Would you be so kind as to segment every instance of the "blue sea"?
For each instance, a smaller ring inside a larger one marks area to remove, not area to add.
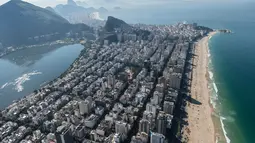
[[[185,21],[189,23],[195,22],[201,25],[216,29],[229,29],[233,31],[233,34],[217,34],[209,41],[210,59],[209,68],[210,72],[212,92],[211,102],[219,112],[218,115],[221,120],[227,142],[236,143],[255,143],[255,109],[254,105],[255,101],[255,48],[255,2],[247,1],[218,1],[214,2],[204,1],[169,1],[169,3],[148,6],[140,7],[123,8],[117,12],[113,11],[110,15],[120,18],[129,23],[163,24],[172,24]]]

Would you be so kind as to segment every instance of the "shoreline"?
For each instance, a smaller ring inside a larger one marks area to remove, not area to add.
[[[57,41],[50,42],[46,42],[42,44],[29,45],[25,46],[17,47],[11,47],[11,49],[5,49],[5,51],[0,51],[0,58],[4,58],[3,57],[16,52],[19,51],[26,50],[24,49],[37,48],[47,46],[51,46],[62,45],[62,46],[74,44],[79,44],[79,42],[77,41],[69,41],[59,40],[55,40]]]
[[[208,67],[213,63],[210,63],[211,59],[210,58],[209,42],[210,40],[215,34],[220,33],[226,33],[219,30],[216,30],[208,35],[209,37],[207,44],[208,54],[208,61],[207,72],[209,76],[207,77],[208,83],[209,92],[210,96],[209,104],[212,109],[212,113],[211,118],[212,118],[215,130],[215,137],[216,143],[230,143],[230,139],[228,138],[224,123],[223,122],[224,118],[220,115],[220,111],[217,106],[218,98],[218,90],[217,86],[215,82],[213,70]],[[230,32],[227,33],[231,33],[231,30]]]
[[[55,78],[52,79],[52,80],[42,83],[42,86],[41,86],[34,90],[36,91],[40,90],[46,87],[51,85],[54,82],[60,78],[64,77],[69,71],[70,73],[70,70],[72,70],[74,64],[78,62],[79,59],[84,52],[86,52],[87,49],[91,47],[87,47],[83,44],[79,43],[60,43],[64,45],[61,46],[73,45],[74,44],[79,44],[83,46],[83,48],[80,52],[78,56],[74,60],[67,69],[63,71],[60,75]],[[13,100],[12,103],[11,103],[7,106],[1,109],[0,107],[0,112],[3,111],[7,111],[18,103],[21,102],[27,98],[28,98],[34,95],[34,91],[30,91],[32,92],[16,100]],[[22,48],[21,50],[23,50]],[[15,50],[14,52],[16,52]]]
[[[210,86],[210,79],[213,75],[210,73],[209,68],[210,55],[209,48],[209,41],[215,34],[219,32],[218,30],[211,32],[206,36],[201,39],[195,43],[195,55],[192,61],[194,66],[192,70],[191,94],[190,96],[193,101],[196,101],[196,103],[187,102],[186,110],[189,117],[185,120],[188,122],[188,125],[184,126],[183,130],[184,134],[184,137],[188,138],[188,143],[226,143],[226,139],[223,132],[224,128],[222,127],[222,123],[220,119],[216,114],[217,114],[214,108],[215,107],[211,100],[212,95]]]

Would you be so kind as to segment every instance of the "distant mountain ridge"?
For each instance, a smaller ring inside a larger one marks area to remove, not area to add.
[[[0,27],[0,42],[5,46],[16,46],[30,44],[35,44],[30,40],[29,42],[29,38],[37,36],[46,35],[58,35],[54,38],[60,38],[68,32],[73,31],[76,27],[68,22],[68,21],[50,10],[42,8],[20,0],[12,0],[0,6],[0,20],[1,18]],[[91,28],[83,24],[79,30],[92,31]]]
[[[61,4],[57,5],[54,9],[57,13],[69,21],[69,22],[74,23],[81,23],[81,22],[86,24],[97,23],[102,23],[101,20],[102,19],[91,19],[91,14],[96,13],[98,12],[99,16],[100,14],[104,14],[108,12],[108,10],[103,7],[101,7],[98,9],[96,9],[92,7],[88,7],[88,5],[84,2],[78,1],[76,2],[72,0],[68,0],[67,4]]]
[[[69,5],[76,6],[78,5],[72,0],[68,0],[67,4]]]
[[[102,7],[100,7],[100,8],[96,10],[100,13],[105,13],[109,11],[105,8],[103,7]]]
[[[87,7],[89,5],[85,2],[81,1],[76,1],[76,3],[78,6]]]
[[[102,7],[101,7],[97,9],[93,7],[85,7],[85,5],[88,6],[85,2],[78,1],[77,0],[78,4],[74,1],[72,0],[68,0],[67,3],[68,4],[60,4],[55,7],[54,10],[60,14],[61,16],[65,17],[72,14],[76,13],[80,13],[89,14],[94,12],[105,13],[109,11],[106,8]]]
[[[44,8],[52,12],[56,13],[56,12],[53,8],[48,6],[49,7]]]

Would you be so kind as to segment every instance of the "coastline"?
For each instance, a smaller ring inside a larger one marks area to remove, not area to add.
[[[17,51],[20,51],[25,49],[36,48],[47,46],[52,46],[61,45],[63,46],[73,44],[77,44],[80,42],[76,41],[67,41],[61,40],[57,40],[52,42],[47,42],[43,44],[39,44],[26,46],[16,47],[10,47],[10,49],[7,48],[5,51],[0,51],[0,58],[1,58]]]
[[[222,128],[222,123],[215,110],[215,105],[212,103],[211,96],[210,79],[214,76],[210,73],[209,68],[210,55],[209,50],[209,39],[220,31],[213,31],[206,36],[199,40],[195,45],[195,55],[193,58],[192,80],[191,85],[191,94],[190,96],[192,101],[196,101],[194,103],[188,102],[186,109],[188,116],[186,120],[188,123],[188,125],[184,126],[183,130],[185,139],[186,137],[189,143],[217,143],[226,143],[226,139],[223,132],[224,128]]]
[[[201,39],[196,43],[195,54],[196,55],[193,60],[194,67],[192,76],[195,81],[192,80],[191,93],[191,97],[202,104],[189,104],[188,110],[188,117],[193,116],[190,123],[190,118],[189,121],[190,125],[188,125],[189,133],[191,129],[191,133],[192,134],[188,133],[189,142],[193,143],[205,143],[226,142],[224,136],[224,132],[225,132],[223,124],[221,119],[218,115],[214,114],[215,112],[212,104],[210,99],[211,95],[209,86],[210,82],[210,72],[208,67],[210,58],[209,46],[208,43],[211,37],[219,31],[215,31],[210,33],[206,36]],[[80,57],[79,55],[78,57],[68,69],[62,74],[57,78],[46,84],[48,85],[64,75],[69,72],[72,68],[73,64],[77,62]],[[200,96],[204,94],[206,96]],[[81,50],[81,55],[83,52]],[[209,112],[209,117],[208,115]]]
[[[223,120],[225,120],[225,118],[220,115],[220,111],[217,106],[218,98],[218,90],[217,86],[215,82],[213,70],[211,66],[212,62],[211,64],[209,45],[209,42],[210,40],[215,34],[220,33],[232,33],[229,29],[228,32],[225,32],[221,30],[217,30],[207,36],[209,36],[209,38],[207,43],[208,55],[208,59],[207,74],[210,76],[207,76],[208,84],[209,91],[210,95],[209,103],[212,109],[212,112],[211,117],[213,121],[215,133],[215,137],[216,143],[230,143],[230,139],[228,138],[227,133],[225,129],[225,124],[224,126]]]

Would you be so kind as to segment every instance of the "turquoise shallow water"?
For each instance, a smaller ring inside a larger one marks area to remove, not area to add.
[[[175,2],[163,5],[151,6],[146,6],[143,8],[132,8],[120,11],[117,13],[112,13],[112,15],[123,19],[129,23],[165,24],[171,24],[184,21],[191,22],[196,22],[202,25],[218,29],[223,29],[225,28],[233,30],[234,34],[217,34],[211,39],[209,43],[211,55],[211,69],[214,74],[214,81],[216,84],[218,91],[217,107],[223,120],[224,126],[231,143],[255,143],[255,131],[255,109],[254,105],[255,101],[255,96],[253,91],[255,87],[255,35],[255,2],[239,2],[233,1],[229,2],[198,2],[194,1],[190,2]]]
[[[219,99],[221,110],[222,116],[225,118],[224,123],[226,127],[228,135],[231,140],[231,142],[236,143],[244,142],[251,143],[255,142],[254,137],[255,134],[254,131],[255,124],[254,123],[255,115],[253,103],[255,102],[255,98],[253,90],[254,89],[255,71],[255,55],[254,57],[255,49],[255,45],[254,38],[246,33],[249,33],[255,29],[254,25],[251,23],[246,23],[245,27],[241,24],[234,25],[235,33],[231,35],[218,35],[212,38],[211,45],[211,52],[215,77],[216,83],[219,90]],[[248,24],[252,24],[250,28]]]

